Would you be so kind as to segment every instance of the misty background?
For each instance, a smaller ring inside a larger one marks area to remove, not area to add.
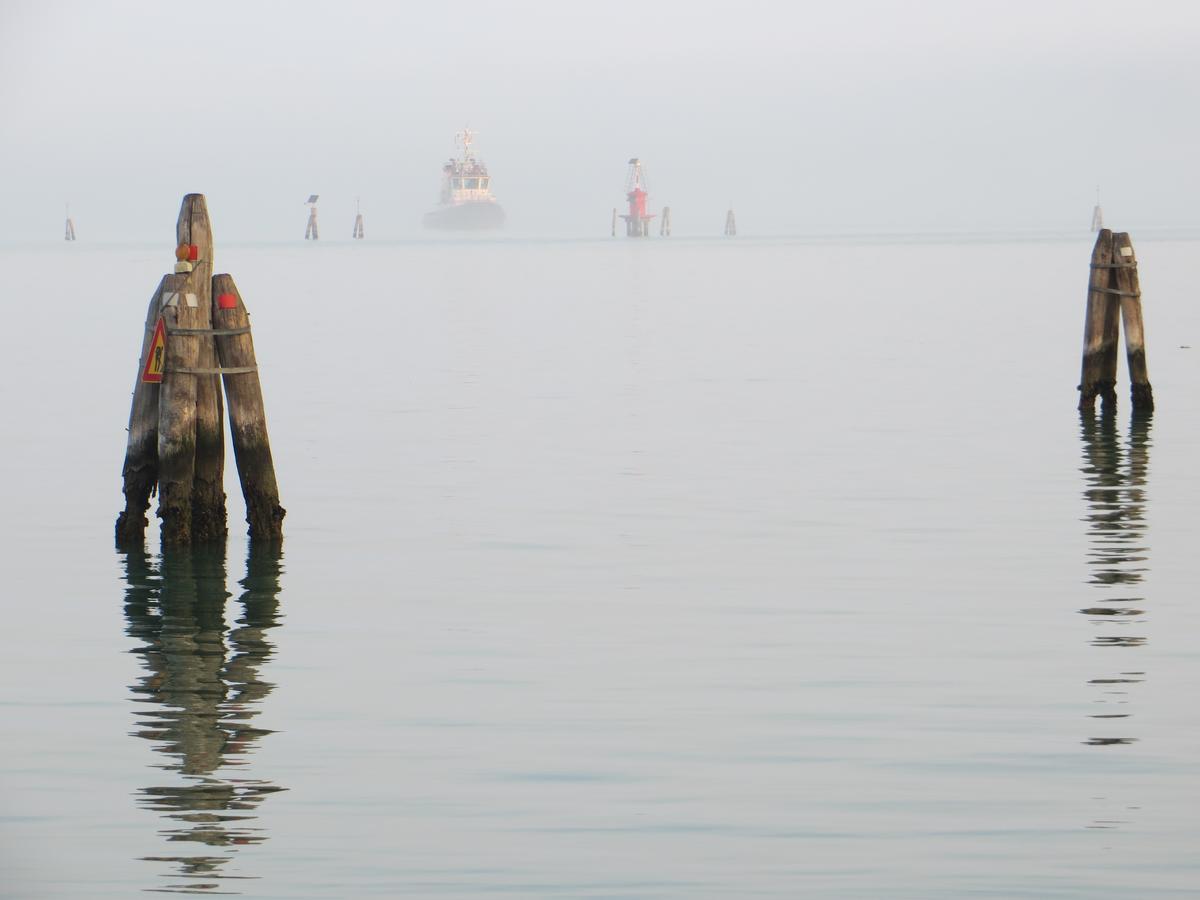
[[[436,203],[442,161],[455,153],[454,134],[469,125],[509,218],[508,233],[566,237],[607,236],[612,207],[622,204],[627,158],[643,158],[655,211],[671,205],[676,234],[718,235],[732,203],[742,235],[1086,229],[1099,185],[1108,222],[1124,229],[1188,229],[1197,225],[1200,8],[1186,2],[711,2],[505,3],[501,4],[30,2],[0,2],[0,177],[5,185],[0,241],[60,240],[67,201],[83,242],[167,239],[184,192],[206,192],[218,240],[299,241],[306,221],[305,197],[319,193],[323,240],[348,240],[359,195],[369,239],[420,235],[420,217]]]

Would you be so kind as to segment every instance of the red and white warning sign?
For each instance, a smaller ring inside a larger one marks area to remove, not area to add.
[[[163,318],[159,317],[156,324],[153,337],[149,347],[142,374],[142,382],[162,383],[165,364],[165,349],[166,339],[165,322]]]

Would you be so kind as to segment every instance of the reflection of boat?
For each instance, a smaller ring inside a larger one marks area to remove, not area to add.
[[[462,147],[461,157],[449,159],[443,167],[442,185],[439,206],[424,216],[424,227],[453,230],[486,230],[500,228],[505,220],[505,213],[493,196],[490,186],[490,176],[485,165],[472,154],[471,147],[474,136],[470,130],[465,129],[457,135],[457,141]]]

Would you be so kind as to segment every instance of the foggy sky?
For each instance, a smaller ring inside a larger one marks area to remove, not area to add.
[[[638,155],[646,165],[654,209],[670,204],[677,234],[718,234],[732,202],[743,234],[1086,228],[1098,184],[1109,223],[1120,228],[1197,226],[1200,145],[1200,7],[1188,2],[869,2],[628,2],[288,3],[0,2],[0,174],[4,187],[0,241],[59,240],[67,200],[83,242],[168,239],[182,193],[206,192],[219,241],[301,239],[308,193],[321,194],[322,239],[348,240],[359,195],[370,239],[420,234],[420,217],[437,199],[441,162],[454,152],[454,132],[469,124],[514,234],[606,236],[612,207],[621,203],[627,158]]]

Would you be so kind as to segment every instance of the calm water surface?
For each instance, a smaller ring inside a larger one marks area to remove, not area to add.
[[[1139,241],[1149,359],[1159,410],[1152,420],[1119,415],[1079,417],[1074,408],[1090,239],[812,243],[804,240],[384,243],[222,247],[216,269],[234,273],[252,314],[286,517],[283,551],[247,547],[231,460],[229,546],[160,554],[154,529],[143,552],[112,549],[128,405],[146,302],[171,258],[169,222],[163,247],[0,247],[0,284],[7,302],[2,545],[6,598],[0,693],[5,729],[0,786],[0,896],[121,898],[157,891],[272,898],[410,897],[703,898],[1193,897],[1199,894],[1196,550],[1200,499],[1200,306],[1193,301],[1200,241]]]

